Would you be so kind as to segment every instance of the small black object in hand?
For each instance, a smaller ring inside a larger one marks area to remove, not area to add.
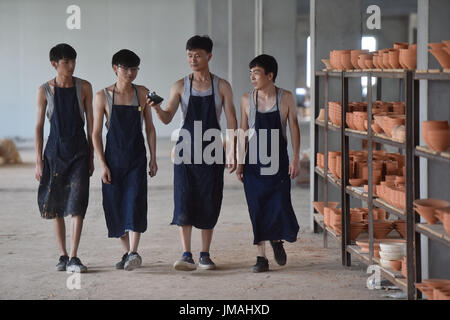
[[[148,99],[149,97],[150,101],[154,102],[156,104],[160,104],[164,99],[158,95],[154,92],[148,93]]]

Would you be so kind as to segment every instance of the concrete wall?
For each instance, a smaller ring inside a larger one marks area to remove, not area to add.
[[[0,4],[0,67],[3,75],[0,81],[0,137],[9,136],[33,137],[36,113],[36,93],[39,86],[56,75],[50,64],[48,54],[51,47],[60,42],[67,42],[77,50],[78,55],[75,75],[92,82],[94,93],[115,81],[115,76],[111,68],[111,57],[117,51],[125,47],[134,51],[141,57],[141,69],[135,82],[158,92],[164,97],[168,97],[170,87],[178,79],[190,71],[186,60],[185,46],[186,40],[195,33],[195,0],[153,0],[149,1],[139,0],[124,1],[102,0],[91,1],[87,0],[76,1],[81,10],[81,30],[67,30],[66,20],[69,16],[65,9],[74,2],[65,0],[61,1],[2,0]],[[156,118],[155,123],[158,134],[168,136],[179,123],[177,118],[171,125],[165,126]],[[46,135],[50,126],[46,123]]]

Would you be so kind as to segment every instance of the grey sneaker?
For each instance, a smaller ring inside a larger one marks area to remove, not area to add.
[[[58,264],[56,266],[56,271],[66,271],[66,267],[68,262],[69,262],[69,258],[66,254],[65,256],[60,256]]]
[[[87,267],[82,264],[79,258],[75,257],[72,257],[68,263],[66,268],[68,272],[83,273],[87,272]]]
[[[191,271],[196,270],[196,266],[192,257],[193,256],[190,256],[183,254],[182,258],[174,263],[174,269],[181,271]]]
[[[257,263],[252,267],[251,271],[254,273],[265,272],[269,271],[269,266],[268,259],[264,257],[258,256],[257,259]]]
[[[277,241],[279,242],[271,241],[270,242],[274,252],[274,256],[277,263],[281,266],[282,266],[286,264],[287,256],[283,246],[283,241]]]
[[[208,254],[200,257],[199,262],[198,264],[199,268],[206,270],[211,270],[216,269],[216,267],[214,263],[210,258],[209,254]]]
[[[140,267],[142,263],[142,259],[138,253],[136,251],[135,253],[131,253],[128,255],[124,265],[124,269],[127,271],[131,271],[135,269]]]
[[[115,267],[117,268],[115,269],[123,270],[124,268],[124,266],[128,256],[128,253],[125,253],[122,258],[120,262],[116,263]]]

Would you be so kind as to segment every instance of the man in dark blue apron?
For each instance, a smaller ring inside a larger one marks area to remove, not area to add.
[[[108,232],[108,236],[112,238],[120,238],[125,251],[121,259],[116,265],[117,269],[133,270],[142,264],[142,258],[137,252],[140,236],[147,228],[147,159],[144,138],[142,131],[144,121],[148,147],[150,152],[149,173],[151,177],[155,176],[157,171],[156,154],[156,134],[152,119],[151,108],[145,107],[145,98],[148,91],[145,87],[132,84],[139,70],[140,58],[132,51],[123,48],[112,57],[112,67],[117,76],[116,83],[98,92],[95,99],[95,110],[93,136],[94,147],[102,167],[102,183],[103,205]],[[102,132],[103,120],[106,115],[106,128],[108,128],[105,151],[103,151]]]
[[[225,113],[228,129],[237,130],[237,123],[233,101],[231,86],[228,82],[210,73],[208,64],[212,56],[213,41],[207,36],[194,36],[188,40],[186,47],[188,61],[193,73],[176,82],[172,87],[167,107],[163,109],[149,100],[147,102],[150,106],[154,107],[158,116],[162,122],[166,124],[170,123],[180,104],[182,117],[179,136],[176,149],[182,151],[176,152],[174,168],[174,212],[172,224],[179,226],[181,240],[184,252],[181,259],[175,262],[174,266],[175,270],[195,270],[196,266],[191,253],[191,238],[192,226],[202,230],[202,246],[198,266],[202,269],[215,269],[215,265],[209,254],[213,231],[220,213],[223,194],[223,181],[224,167],[230,168],[230,173],[235,172],[236,164],[233,152],[226,154],[226,161],[220,134],[220,116],[223,108]],[[211,153],[216,161],[212,163],[202,157],[208,150],[210,143],[204,141],[205,132],[219,132],[219,137],[215,136],[211,143],[220,146]],[[235,141],[231,139],[227,150],[234,150]],[[190,146],[184,149],[179,146]],[[200,139],[201,143],[196,143]]]
[[[89,82],[72,76],[75,68],[76,52],[69,44],[58,44],[50,50],[50,62],[57,72],[57,76],[40,87],[38,93],[38,109],[35,136],[36,162],[35,178],[40,182],[38,192],[38,204],[42,218],[54,220],[55,232],[61,256],[56,267],[57,271],[86,272],[87,268],[83,265],[77,255],[83,223],[88,204],[89,192],[89,178],[92,174],[94,169],[93,161],[92,132],[93,117],[92,108],[92,88]],[[70,258],[66,250],[66,234],[64,217],[71,215],[71,245]],[[43,131],[46,114],[50,122],[50,132],[43,155]],[[87,130],[87,139],[84,127],[85,119]]]
[[[248,133],[248,149],[240,134],[239,141],[242,150],[247,150],[244,163],[240,158],[236,173],[239,180],[243,182],[254,234],[254,243],[258,248],[257,263],[252,267],[252,272],[263,272],[269,270],[269,265],[265,253],[265,241],[270,241],[273,248],[276,262],[280,265],[286,264],[286,253],[283,247],[283,240],[290,242],[296,242],[299,226],[291,202],[291,180],[299,174],[299,164],[300,134],[297,119],[297,112],[293,94],[289,91],[276,87],[274,83],[276,78],[278,69],[276,60],[271,56],[263,54],[252,60],[249,65],[253,90],[242,97],[241,104],[241,130]],[[290,164],[287,151],[286,126],[288,121],[293,151],[292,159]]]

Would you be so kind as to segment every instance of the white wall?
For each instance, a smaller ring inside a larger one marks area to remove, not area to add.
[[[49,62],[48,54],[51,47],[58,43],[65,42],[71,44],[78,53],[75,75],[90,81],[93,86],[94,93],[115,82],[115,76],[111,68],[111,59],[113,54],[120,49],[127,48],[137,53],[141,59],[141,68],[135,83],[145,85],[150,89],[155,90],[167,99],[171,85],[190,71],[186,61],[185,44],[188,38],[195,34],[195,0],[131,0],[127,1],[111,0],[80,0],[74,1],[58,0],[0,0],[0,137],[10,136],[33,137],[36,113],[36,93],[39,86],[44,82],[54,77],[55,73]],[[81,30],[67,30],[66,19],[70,16],[65,11],[70,4],[77,4],[81,9]],[[168,136],[179,125],[178,114],[171,125],[165,126],[157,118],[154,122],[159,136]],[[46,123],[46,136],[50,125]]]

